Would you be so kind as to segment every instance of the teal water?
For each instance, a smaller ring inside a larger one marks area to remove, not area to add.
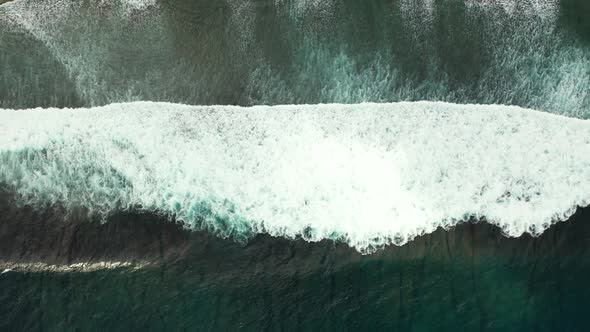
[[[83,243],[95,243],[97,235],[110,235],[112,244],[118,246],[121,255],[140,257],[142,249],[131,255],[138,244],[149,252],[148,238],[159,233],[162,255],[154,254],[155,263],[149,267],[137,270],[123,268],[91,272],[10,271],[0,275],[2,328],[6,330],[238,330],[338,330],[467,331],[584,331],[588,323],[586,305],[590,298],[586,277],[590,271],[588,256],[588,209],[581,211],[570,221],[556,225],[539,238],[524,237],[516,239],[504,238],[497,229],[484,224],[464,225],[449,231],[441,230],[402,247],[393,247],[373,255],[363,256],[346,247],[332,242],[311,243],[260,236],[245,246],[198,232],[183,238],[173,237],[148,216],[121,216],[100,232],[92,231],[93,227],[83,227],[88,239],[79,233],[71,243],[65,231],[54,244],[64,241],[73,247],[71,262],[99,259],[102,253],[95,250],[89,260],[76,247]],[[31,240],[42,237],[41,243],[51,243],[52,232],[41,234],[25,230]],[[168,251],[180,242],[186,245],[180,256]],[[136,237],[116,236],[132,230]]]
[[[24,330],[123,330],[127,329],[170,330],[350,330],[369,329],[411,331],[454,331],[458,328],[465,331],[504,331],[508,330],[537,331],[584,331],[588,323],[585,306],[589,298],[584,275],[590,272],[588,265],[580,266],[569,261],[543,260],[519,266],[503,260],[491,258],[475,265],[452,262],[438,263],[426,259],[407,262],[383,261],[354,264],[334,271],[330,266],[311,273],[289,276],[278,276],[262,269],[253,279],[241,280],[234,276],[224,276],[229,282],[219,282],[206,274],[199,276],[198,270],[129,271],[121,270],[85,273],[11,273],[2,276],[2,328]]]
[[[132,1],[110,0],[98,5],[91,1],[81,2],[20,0],[2,5],[0,12],[0,63],[3,75],[0,81],[1,108],[97,106],[115,102],[146,100],[193,104],[229,104],[238,105],[275,104],[383,102],[426,100],[462,103],[509,104],[579,117],[587,117],[590,100],[587,87],[590,83],[590,46],[587,2],[582,0],[409,1],[300,0],[198,1]]]

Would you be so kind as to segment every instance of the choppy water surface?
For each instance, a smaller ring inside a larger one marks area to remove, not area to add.
[[[500,330],[585,331],[590,294],[585,285],[590,266],[590,219],[587,207],[590,195],[590,2],[581,0],[410,0],[388,1],[330,0],[82,0],[0,0],[0,290],[0,330],[186,330],[391,330],[414,331]]]
[[[2,70],[2,107],[94,106],[123,101],[146,100],[193,104],[274,104],[384,102],[415,100],[431,100],[461,103],[507,104],[587,118],[590,102],[587,88],[590,82],[588,7],[585,1],[570,0],[400,1],[305,0],[191,1],[115,1],[18,0],[4,4],[0,10],[0,41],[3,47],[0,63]]]

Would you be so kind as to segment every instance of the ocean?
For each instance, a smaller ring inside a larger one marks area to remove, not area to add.
[[[585,331],[588,325],[590,255],[590,32],[590,2],[580,0],[106,0],[0,0],[0,330],[184,330],[523,331]]]

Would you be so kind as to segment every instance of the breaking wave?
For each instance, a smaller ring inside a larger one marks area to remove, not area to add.
[[[0,185],[19,197],[18,202],[42,208],[59,205],[70,211],[82,207],[97,217],[133,210],[162,214],[195,229],[208,230],[220,236],[246,240],[258,233],[317,241],[324,239],[343,241],[365,254],[387,244],[401,245],[417,236],[470,219],[483,219],[500,227],[507,236],[519,236],[525,232],[538,235],[556,221],[568,219],[577,206],[586,206],[590,201],[590,122],[512,106],[486,105],[461,105],[438,102],[295,105],[242,107],[232,106],[189,106],[169,103],[135,102],[85,109],[56,109],[0,110]]]

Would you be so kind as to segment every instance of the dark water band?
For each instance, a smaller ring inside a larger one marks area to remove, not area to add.
[[[484,223],[460,225],[448,231],[439,230],[401,247],[391,246],[372,255],[364,256],[342,244],[324,241],[318,243],[259,236],[246,245],[214,237],[202,232],[189,232],[165,220],[149,215],[119,215],[103,225],[76,218],[64,223],[59,213],[14,209],[5,195],[1,200],[0,241],[0,258],[25,265],[42,261],[51,266],[109,261],[151,262],[141,269],[125,268],[97,270],[85,273],[66,273],[40,269],[32,273],[18,269],[0,274],[0,329],[7,330],[80,329],[85,330],[121,329],[214,330],[310,330],[375,329],[456,331],[459,325],[463,331],[520,330],[553,331],[557,330],[582,331],[588,322],[584,304],[590,300],[590,289],[586,286],[590,265],[590,209],[581,209],[568,221],[555,225],[538,238],[505,238],[497,228]]]
[[[431,259],[443,262],[456,259],[466,261],[487,259],[493,257],[525,263],[531,260],[575,256],[581,257],[590,245],[590,208],[581,208],[567,221],[554,225],[539,237],[533,237],[528,234],[515,238],[505,237],[499,228],[484,222],[461,224],[449,230],[439,229],[433,233],[422,236],[401,247],[389,246],[371,255],[364,256],[345,244],[332,241],[308,242],[301,239],[289,239],[260,235],[246,243],[239,243],[231,239],[223,239],[203,231],[196,232],[185,229],[182,225],[153,214],[120,213],[112,216],[104,223],[88,220],[84,212],[70,213],[67,219],[59,208],[37,211],[28,207],[15,207],[8,195],[4,194],[0,203],[1,218],[0,227],[0,263],[7,267],[12,263],[20,266],[38,263],[53,265],[92,264],[109,261],[135,263],[151,268],[157,268],[162,265],[194,264],[200,267],[211,266],[215,269],[249,271],[252,261],[271,267],[278,261],[286,260],[293,269],[303,266],[311,269],[318,268],[328,259],[338,265],[345,265],[354,262],[381,260],[407,261],[426,259]]]

